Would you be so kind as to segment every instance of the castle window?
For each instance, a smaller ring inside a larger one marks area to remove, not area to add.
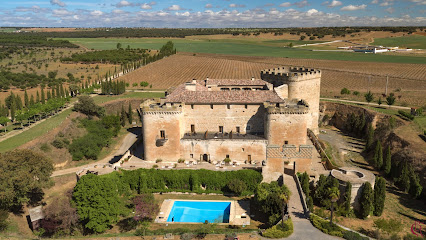
[[[246,149],[242,148],[242,152],[244,152],[244,150]]]
[[[219,132],[222,133],[223,133],[223,126],[219,126]]]
[[[287,145],[288,143],[288,141],[285,141],[284,144]]]
[[[160,137],[163,139],[167,138],[166,137],[165,130],[161,130],[160,133]]]
[[[230,104],[227,104],[227,109],[230,109]]]
[[[193,158],[193,154],[190,154],[190,158]]]
[[[210,108],[213,109],[213,104],[212,105],[211,103]]]
[[[226,158],[229,158],[229,154],[228,155],[227,153]]]
[[[194,105],[192,103],[191,105],[191,109],[194,109]]]
[[[233,88],[230,90],[235,91],[239,91],[241,89],[239,88]]]
[[[238,125],[236,128],[236,132],[239,133],[240,133],[240,127]]]
[[[249,108],[248,107],[247,103],[246,105],[245,103],[245,109]]]
[[[193,124],[191,124],[191,133],[195,133],[195,125]]]

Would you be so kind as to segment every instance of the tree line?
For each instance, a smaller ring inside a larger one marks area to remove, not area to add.
[[[9,90],[11,86],[17,87],[23,90],[27,88],[33,88],[39,85],[46,86],[46,85],[50,87],[55,85],[62,84],[68,80],[64,78],[56,78],[57,74],[57,71],[50,71],[47,76],[43,74],[42,75],[38,75],[34,73],[30,73],[24,72],[20,73],[16,73],[8,71],[0,71],[0,90]]]
[[[76,48],[80,47],[71,43],[67,40],[59,40],[49,39],[48,36],[43,36],[35,34],[8,33],[0,33],[0,46],[8,46],[31,47],[45,47],[68,48]]]
[[[74,62],[95,63],[97,62],[102,63],[125,64],[131,62],[135,62],[147,57],[146,50],[140,49],[124,49],[120,48],[120,49],[109,50],[93,51],[81,53],[77,53],[72,55],[69,57],[60,58],[62,62]]]

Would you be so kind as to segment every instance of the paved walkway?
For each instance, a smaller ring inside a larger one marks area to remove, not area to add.
[[[291,195],[289,203],[289,211],[294,227],[294,231],[292,235],[287,238],[283,238],[283,240],[335,240],[340,238],[328,235],[322,232],[313,226],[310,222],[308,218],[304,213],[301,201],[301,198],[298,193],[297,189],[296,184],[292,176],[285,174],[284,177],[284,184],[288,187],[292,194]],[[260,239],[266,239],[265,237]]]
[[[330,98],[320,98],[320,100],[333,101],[347,103],[353,103],[362,105],[382,107],[392,108],[399,109],[407,110],[411,110],[411,108],[410,107],[396,106],[395,105],[387,106],[385,103],[381,105],[372,102],[370,103],[358,101],[346,100]]]

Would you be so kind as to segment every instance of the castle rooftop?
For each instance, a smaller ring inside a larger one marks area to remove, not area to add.
[[[178,86],[167,96],[164,102],[176,103],[213,104],[226,104],[230,103],[251,104],[270,102],[279,103],[284,101],[274,91],[268,90],[249,90],[227,91],[220,90],[218,91],[213,91],[204,85],[204,80],[200,81],[193,80],[192,82],[185,83]],[[253,81],[257,83],[261,83],[266,86],[267,82],[260,80],[238,80],[226,79],[224,80],[211,80],[217,83],[244,86],[251,86],[243,84],[244,83]]]

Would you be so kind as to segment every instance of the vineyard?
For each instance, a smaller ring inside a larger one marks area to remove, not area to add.
[[[165,89],[193,79],[216,78],[233,78],[237,79],[255,77],[260,79],[260,70],[285,65],[302,66],[323,69],[321,91],[322,97],[332,97],[340,95],[340,90],[345,87],[353,91],[357,91],[361,93],[357,98],[363,99],[362,95],[369,90],[376,94],[376,99],[385,92],[386,76],[389,76],[388,93],[393,91],[398,98],[397,102],[412,106],[422,106],[426,104],[424,96],[426,92],[426,70],[422,64],[405,64],[371,63],[339,61],[304,59],[296,59],[261,57],[252,57],[206,54],[199,54],[195,56],[188,54],[180,53],[180,54],[152,63],[122,77],[129,84],[145,81],[152,85],[152,89]]]

